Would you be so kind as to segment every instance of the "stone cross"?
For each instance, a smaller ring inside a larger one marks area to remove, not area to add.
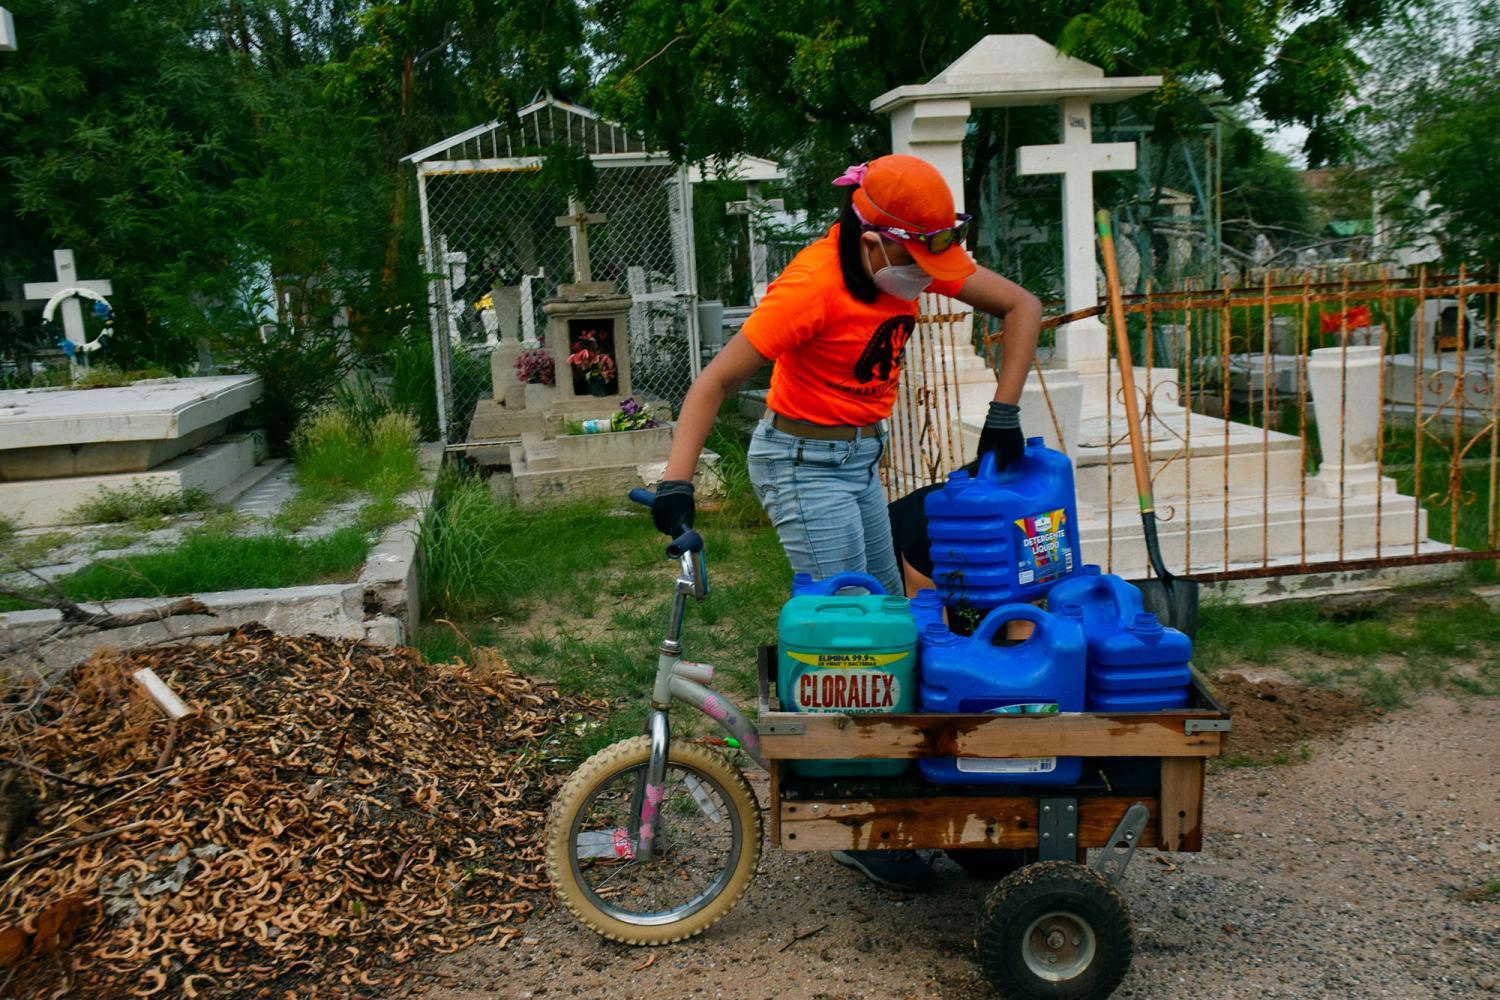
[[[78,280],[75,258],[72,249],[54,250],[54,263],[57,280],[52,282],[28,282],[23,285],[23,298],[48,300],[68,288],[83,288],[106,297],[112,293],[112,283],[107,280]],[[73,296],[59,302],[65,336],[74,344],[84,344],[88,339],[84,324],[78,296]]]
[[[1062,174],[1064,268],[1065,272],[1065,311],[1071,312],[1092,307],[1098,303],[1098,284],[1095,254],[1093,176],[1095,172],[1135,169],[1137,149],[1133,143],[1094,144],[1091,135],[1091,103],[1088,96],[1063,99],[1060,103],[1062,143],[1057,145],[1020,147],[1017,151],[1017,171],[1018,175]]]
[[[767,290],[768,284],[767,259],[767,247],[757,239],[759,227],[757,215],[765,211],[784,212],[784,199],[764,199],[760,194],[758,182],[747,182],[747,200],[731,202],[726,206],[727,214],[747,217],[748,251],[751,272],[752,302],[757,303]]]
[[[556,217],[555,224],[560,228],[572,228],[570,235],[573,249],[574,282],[582,284],[592,280],[586,229],[587,224],[601,224],[607,221],[607,216],[601,213],[588,213],[583,205],[578,199],[569,197],[569,214]]]

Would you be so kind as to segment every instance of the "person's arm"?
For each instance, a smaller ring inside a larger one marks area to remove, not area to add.
[[[956,298],[976,309],[1000,318],[1004,325],[1003,349],[994,401],[1017,405],[1033,362],[1038,342],[1042,312],[1040,300],[1019,285],[984,267],[980,267],[965,282]]]
[[[693,479],[703,447],[725,399],[766,363],[767,358],[758,352],[742,331],[735,335],[694,381],[683,402],[674,431],[667,464],[662,479],[656,486],[656,499],[652,506],[652,520],[660,532],[675,538],[692,525],[695,512]]]
[[[996,390],[982,426],[975,459],[969,471],[976,475],[978,460],[987,452],[994,453],[998,468],[1004,468],[1024,454],[1025,438],[1020,425],[1019,400],[1034,359],[1040,329],[1041,307],[1039,300],[1020,286],[981,266],[965,283],[956,296],[959,300],[1002,319],[1004,326],[1003,349]]]

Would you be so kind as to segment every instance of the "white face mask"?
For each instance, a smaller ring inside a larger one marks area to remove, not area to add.
[[[933,279],[918,264],[898,265],[892,264],[884,246],[884,241],[880,241],[879,246],[887,265],[872,274],[872,279],[879,290],[899,299],[912,302],[930,285]]]

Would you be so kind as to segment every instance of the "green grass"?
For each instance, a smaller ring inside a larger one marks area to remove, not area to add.
[[[495,646],[517,670],[556,681],[562,689],[608,699],[616,706],[605,724],[569,735],[564,753],[584,756],[617,738],[639,732],[656,667],[656,649],[666,628],[677,563],[664,557],[665,538],[656,533],[644,509],[600,501],[525,511],[493,502],[484,481],[455,477],[442,481],[437,508],[429,514],[423,534],[427,555],[426,593],[433,603],[413,641],[430,660],[467,656],[468,644]],[[774,532],[766,526],[742,526],[733,516],[705,510],[696,521],[706,540],[712,592],[704,603],[691,605],[684,631],[685,656],[717,665],[715,685],[745,705],[754,695],[756,645],[774,640],[775,618],[786,595],[791,574]],[[688,732],[703,721],[684,717],[680,724]],[[461,638],[438,618],[450,619],[466,638]]]
[[[299,426],[292,442],[299,484],[333,490],[362,490],[378,496],[394,496],[418,486],[421,478],[417,449],[418,428],[415,421],[403,412],[387,412],[373,418],[367,413],[334,408],[316,412]]]
[[[58,591],[75,602],[176,595],[236,589],[285,587],[349,578],[361,566],[369,546],[368,537],[357,527],[348,527],[315,541],[301,542],[274,535],[246,537],[205,533],[194,534],[170,550],[99,561],[53,582]],[[27,605],[0,597],[0,611]]]
[[[1394,709],[1427,690],[1442,690],[1459,695],[1500,695],[1500,618],[1479,600],[1450,585],[1398,590],[1386,604],[1363,611],[1343,612],[1327,609],[1312,600],[1252,606],[1205,605],[1201,612],[1194,662],[1211,673],[1233,663],[1272,665],[1286,669],[1303,682],[1357,688],[1377,707]],[[1314,666],[1291,655],[1299,652],[1320,658]]]
[[[72,514],[85,523],[129,523],[145,527],[154,527],[167,518],[187,513],[211,509],[213,505],[212,498],[202,490],[191,488],[180,491],[157,488],[145,483],[139,483],[128,487],[117,489],[102,487],[89,499],[78,505]]]

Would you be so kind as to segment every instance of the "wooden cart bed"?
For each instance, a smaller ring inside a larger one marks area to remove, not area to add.
[[[771,766],[772,806],[770,820],[772,839],[786,850],[841,850],[884,848],[1045,848],[1055,830],[1059,837],[1075,836],[1078,851],[1106,845],[1125,811],[1137,801],[1152,813],[1140,843],[1171,851],[1200,851],[1204,773],[1207,759],[1219,755],[1230,727],[1228,712],[1216,702],[1195,670],[1188,708],[1142,713],[1064,713],[1053,715],[821,714],[778,711],[772,686],[776,662],[775,645],[760,647],[760,740]],[[1042,757],[1151,758],[1157,763],[1142,768],[1137,760],[1130,788],[1112,787],[1105,770],[1093,769],[1100,779],[1078,786],[941,786],[902,781],[800,779],[784,771],[783,762],[795,760],[904,759],[927,757]]]

